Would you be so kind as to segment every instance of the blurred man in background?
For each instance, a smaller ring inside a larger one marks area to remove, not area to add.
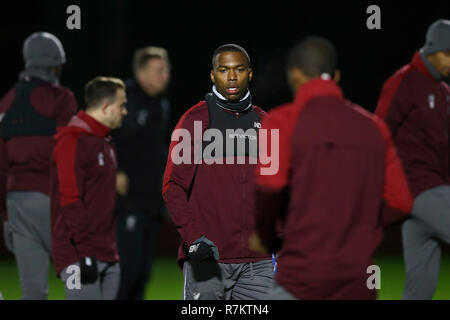
[[[431,299],[437,287],[440,266],[441,248],[439,241],[450,243],[450,169],[449,165],[450,99],[450,89],[443,79],[450,77],[450,20],[438,20],[430,26],[427,32],[425,45],[413,56],[411,63],[403,67],[390,78],[385,83],[377,105],[376,114],[385,120],[390,130],[405,169],[414,200],[414,205],[411,217],[402,225],[403,248],[406,267],[406,280],[403,299]]]
[[[128,115],[125,120],[122,128],[116,133],[115,137],[119,161],[119,171],[117,177],[117,189],[118,195],[116,212],[118,216],[117,233],[119,254],[121,258],[121,278],[120,287],[117,298],[138,300],[145,299],[145,288],[150,276],[156,253],[158,234],[165,209],[160,190],[162,182],[162,178],[169,142],[169,121],[170,105],[165,93],[170,79],[170,64],[168,54],[165,49],[157,47],[147,47],[134,52],[133,65],[134,78],[126,81]]]
[[[262,129],[279,130],[280,170],[274,175],[262,175],[260,171],[265,165],[258,165],[256,184],[256,225],[257,235],[250,238],[251,248],[258,252],[278,252],[276,282],[267,299],[376,299],[376,290],[370,290],[367,285],[367,268],[374,264],[373,255],[383,236],[383,225],[407,216],[412,206],[412,199],[402,167],[390,137],[389,130],[380,119],[346,100],[337,84],[341,75],[337,68],[337,54],[332,43],[321,37],[310,37],[303,40],[291,50],[288,59],[287,73],[290,85],[295,95],[293,102],[274,109],[263,121]],[[383,198],[389,207],[399,211],[381,211]],[[281,222],[282,239],[278,237],[275,226]]]
[[[7,247],[14,253],[18,267],[23,299],[45,299],[47,295],[47,282],[51,251],[50,244],[50,160],[54,145],[53,135],[56,131],[56,127],[66,125],[69,120],[77,111],[77,104],[73,94],[70,90],[59,85],[63,65],[66,59],[62,44],[54,35],[44,32],[36,32],[24,41],[23,52],[25,63],[25,70],[20,73],[18,82],[0,101],[0,208],[4,221],[4,234]]]
[[[184,300],[252,300],[263,299],[272,284],[273,270],[271,254],[260,254],[252,252],[248,249],[247,240],[253,230],[255,208],[253,198],[255,165],[258,155],[255,148],[251,147],[250,141],[257,142],[260,122],[265,113],[260,108],[253,105],[249,87],[253,75],[248,54],[244,48],[234,44],[225,44],[216,49],[213,54],[210,78],[213,84],[211,92],[207,94],[205,99],[188,110],[180,119],[174,132],[164,177],[163,196],[169,210],[170,215],[181,237],[178,260],[179,265],[183,267],[184,281]],[[179,147],[176,140],[180,132],[189,133],[191,138],[188,144],[192,154],[183,154],[189,161],[179,163],[174,147]],[[201,140],[206,131],[219,133],[222,139],[215,138],[214,143]],[[200,149],[205,161],[199,164],[193,155]],[[207,151],[219,141],[219,149],[209,155]],[[197,137],[196,130],[202,135]]]
[[[65,284],[66,299],[71,300],[112,300],[116,298],[120,277],[119,258],[116,245],[116,225],[114,212],[116,193],[117,161],[109,130],[121,127],[123,116],[127,114],[126,105],[125,85],[120,79],[101,77],[97,77],[89,82],[85,88],[86,112],[82,111],[72,118],[66,127],[60,129],[55,136],[56,144],[52,159],[51,174],[51,244],[54,263],[57,274]],[[71,266],[79,267],[80,287],[76,287],[76,280],[68,279],[77,272]]]

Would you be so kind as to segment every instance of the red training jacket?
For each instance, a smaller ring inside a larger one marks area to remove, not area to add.
[[[389,128],[398,151],[399,156],[402,161],[411,190],[414,197],[427,190],[439,185],[450,183],[449,174],[449,152],[450,142],[449,138],[450,124],[450,89],[445,82],[435,80],[426,67],[419,52],[416,52],[410,64],[403,67],[387,80],[383,87],[375,113],[384,120]]]
[[[116,177],[117,167],[115,151],[109,133],[110,129],[82,111],[69,122],[68,127],[58,128],[58,132],[55,136],[56,143],[52,159],[51,172],[51,239],[52,253],[56,271],[59,276],[64,268],[86,256],[95,257],[101,261],[108,262],[119,261],[116,245],[114,209],[116,193]]]
[[[272,110],[263,122],[263,129],[279,129],[280,168],[276,175],[261,175],[259,170],[265,166],[259,164],[257,170],[256,213],[257,231],[264,244],[270,247],[274,240],[276,221],[282,220],[282,244],[277,256],[278,266],[276,281],[298,299],[371,299],[376,297],[376,292],[367,288],[367,267],[373,264],[373,255],[382,238],[383,225],[396,219],[406,216],[411,210],[412,200],[407,183],[388,130],[382,120],[344,99],[340,88],[331,80],[314,79],[300,87],[293,102]],[[391,207],[400,211],[381,211],[383,200]]]

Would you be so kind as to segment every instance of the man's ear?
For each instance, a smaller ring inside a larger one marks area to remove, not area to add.
[[[106,101],[103,103],[102,104],[100,108],[101,112],[101,114],[105,115],[107,114],[107,110],[110,104]]]
[[[251,82],[253,77],[253,72],[252,68],[249,68],[249,82]]]
[[[340,82],[341,78],[341,74],[340,70],[336,70],[334,74],[334,79],[335,83],[339,84],[338,83]]]
[[[210,78],[213,84],[215,84],[215,79],[214,70],[211,70],[210,73]]]

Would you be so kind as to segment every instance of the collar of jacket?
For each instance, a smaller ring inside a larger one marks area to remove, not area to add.
[[[434,79],[434,78],[431,73],[428,69],[423,60],[422,56],[421,56],[419,51],[417,51],[414,55],[411,62],[411,66],[422,73],[428,77],[432,79]]]
[[[103,137],[107,136],[110,132],[110,128],[101,123],[94,118],[89,115],[82,110],[77,114],[76,118],[77,118],[86,124],[85,126],[81,123],[77,124],[75,119],[75,125],[80,127],[84,127],[88,132],[96,136]]]
[[[323,96],[333,96],[343,98],[343,94],[341,90],[334,80],[325,80],[320,78],[316,78],[307,82],[300,87],[297,92],[294,100],[296,104],[302,107],[312,99]]]

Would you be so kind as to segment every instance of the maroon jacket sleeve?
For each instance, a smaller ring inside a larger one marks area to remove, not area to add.
[[[195,213],[190,211],[188,206],[189,196],[189,191],[196,172],[197,166],[194,162],[194,148],[196,147],[194,141],[194,119],[190,116],[190,112],[195,108],[200,106],[200,103],[186,112],[179,121],[173,132],[164,177],[162,194],[170,215],[171,219],[184,242],[189,245],[203,235],[197,227]],[[190,135],[190,148],[191,152],[190,159],[190,164],[182,163],[175,163],[173,156],[178,155],[183,155],[183,153],[179,152],[186,135]]]
[[[386,144],[385,169],[384,177],[383,194],[384,200],[387,206],[382,211],[382,220],[383,226],[402,219],[406,218],[412,210],[413,200],[401,162],[398,156],[389,131],[386,125],[382,120],[375,116],[374,120]]]
[[[8,163],[7,150],[5,142],[0,137],[0,213],[3,220],[7,220],[6,202],[7,188],[7,175]]]
[[[385,83],[381,92],[375,112],[376,115],[385,121],[391,132],[392,137],[395,137],[397,130],[414,106],[411,96],[411,92],[408,90],[408,86],[405,80],[406,71],[401,70],[388,79]]]
[[[87,219],[84,218],[83,189],[85,173],[85,169],[88,161],[87,157],[89,153],[82,145],[79,141],[79,134],[67,134],[56,143],[54,153],[54,160],[56,164],[60,199],[58,214],[62,215],[62,217],[71,238],[74,242],[79,258],[94,255],[94,249],[89,235],[84,232]]]
[[[7,220],[6,204],[7,186],[7,179],[8,161],[6,142],[0,138],[0,214],[3,220]],[[5,96],[0,99],[0,115],[5,113],[11,105],[15,97],[15,87],[14,89],[9,90]]]
[[[73,92],[68,89],[66,89],[62,99],[61,102],[59,111],[57,117],[57,125],[60,126],[65,126],[70,120],[77,112],[78,106],[77,107],[77,102],[73,93]]]
[[[274,160],[273,156],[278,155],[278,165],[273,167],[279,169],[272,172],[263,170],[271,166],[262,163],[261,158],[256,169],[256,181],[255,198],[256,214],[255,223],[256,231],[263,244],[272,252],[278,251],[281,243],[280,238],[280,231],[283,226],[289,200],[288,196],[289,188],[289,174],[291,163],[291,148],[290,144],[292,133],[297,115],[292,107],[286,106],[269,113],[262,121],[262,130],[260,133],[260,140],[266,129],[267,137],[267,144],[263,140],[260,146],[261,150],[261,154],[270,154]]]

